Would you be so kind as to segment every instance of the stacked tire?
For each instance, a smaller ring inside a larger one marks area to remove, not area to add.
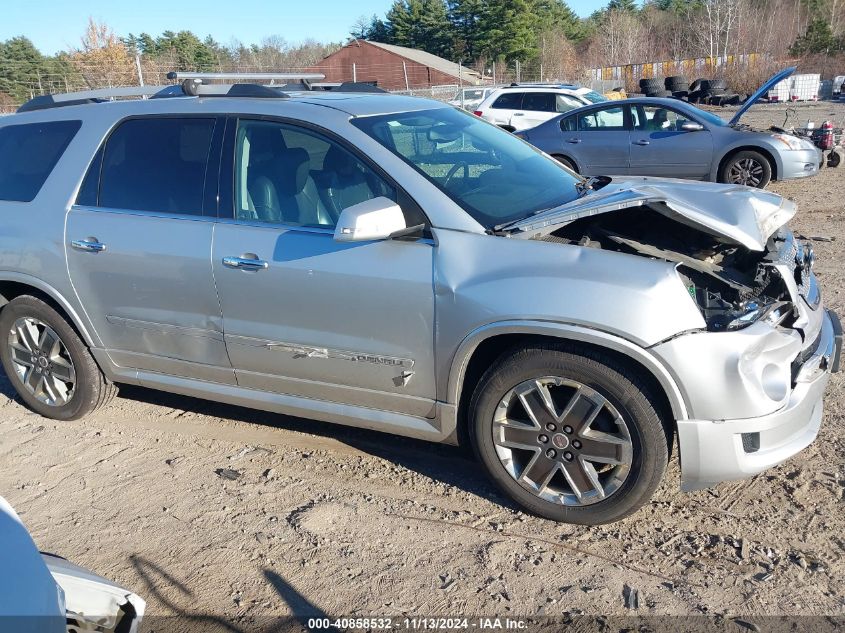
[[[663,80],[656,78],[647,78],[639,80],[640,90],[648,97],[671,97],[671,92],[665,89]]]

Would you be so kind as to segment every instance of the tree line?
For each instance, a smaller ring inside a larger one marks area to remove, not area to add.
[[[845,4],[840,0],[646,0],[641,4],[634,0],[612,0],[603,8],[580,20],[563,0],[395,0],[384,15],[358,19],[350,36],[419,49],[482,69],[492,61],[505,65],[520,61],[524,67],[533,68],[536,79],[572,77],[584,68],[689,58],[728,56],[755,53],[776,62],[792,56],[816,61],[845,54]],[[747,77],[750,82],[759,80],[753,73]],[[770,70],[761,64],[761,74]]]

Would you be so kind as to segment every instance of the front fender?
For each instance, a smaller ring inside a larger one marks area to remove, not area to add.
[[[485,325],[470,333],[462,342],[453,357],[450,368],[447,395],[447,403],[457,404],[462,390],[467,367],[474,352],[480,344],[492,337],[511,334],[537,335],[566,340],[584,342],[611,350],[622,354],[644,367],[657,379],[669,401],[674,419],[678,420],[687,419],[687,406],[681,391],[673,378],[662,363],[646,350],[622,338],[600,331],[569,324],[534,321],[502,321]]]

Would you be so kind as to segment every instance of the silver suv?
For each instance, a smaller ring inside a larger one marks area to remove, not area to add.
[[[0,123],[0,352],[5,371],[26,404],[41,415],[68,421],[106,404],[123,383],[445,443],[470,442],[484,470],[511,498],[532,512],[560,521],[593,524],[618,520],[647,502],[663,478],[675,436],[678,440],[683,488],[693,489],[755,474],[792,456],[813,441],[821,423],[823,391],[840,358],[841,330],[837,317],[823,307],[813,271],[813,253],[784,227],[796,208],[777,195],[737,186],[630,178],[580,178],[526,143],[473,115],[431,100],[337,90],[291,92],[258,85],[210,86],[191,78],[144,99],[102,101],[100,92],[37,98]]]

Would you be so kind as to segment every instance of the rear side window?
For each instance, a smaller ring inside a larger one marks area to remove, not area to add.
[[[561,120],[560,125],[562,131],[577,131],[577,120],[575,116],[571,116],[565,118]]]
[[[206,170],[215,122],[212,118],[149,118],[124,121],[109,137],[103,153],[98,203],[99,207],[196,215],[202,215]]]
[[[521,109],[522,93],[509,92],[503,94],[496,99],[491,108],[500,109]]]
[[[537,92],[533,93],[529,92],[524,94],[522,109],[528,111],[532,111],[555,112],[555,97],[554,93],[546,92]]]
[[[61,156],[81,126],[81,121],[61,121],[15,125],[0,127],[0,200],[22,202],[30,202],[35,198]]]

